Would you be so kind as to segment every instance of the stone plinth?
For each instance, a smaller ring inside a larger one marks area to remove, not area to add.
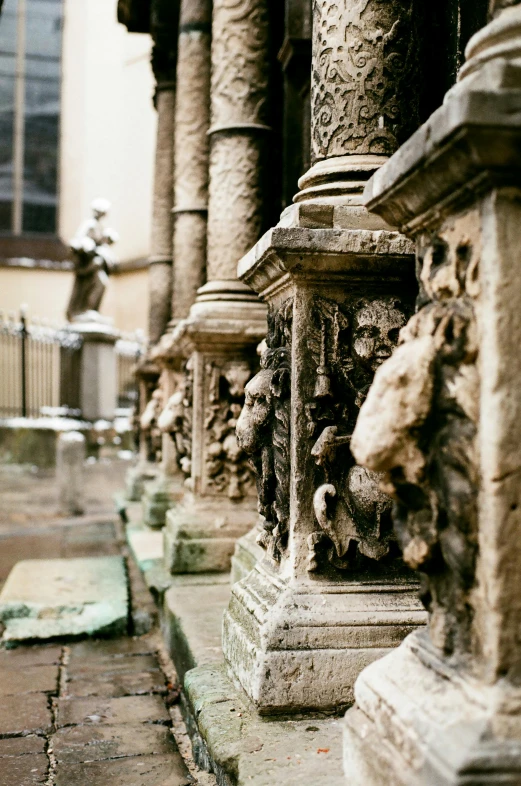
[[[402,235],[384,230],[344,230],[275,227],[240,263],[239,276],[269,301],[267,348],[261,359],[261,371],[246,387],[246,402],[237,427],[238,442],[249,454],[256,469],[260,510],[265,520],[258,539],[266,557],[248,576],[234,585],[224,623],[223,650],[230,669],[262,713],[332,709],[352,703],[354,680],[362,668],[392,648],[424,620],[414,580],[399,558],[390,520],[390,501],[379,491],[378,478],[358,468],[349,450],[350,435],[375,367],[390,353],[411,309],[414,296],[412,246]]]
[[[189,472],[188,491],[178,505],[168,512],[165,533],[165,557],[167,569],[175,573],[186,572],[228,571],[236,540],[250,530],[257,520],[254,477],[245,453],[236,445],[235,428],[244,400],[245,385],[255,372],[257,363],[256,346],[265,332],[265,310],[253,297],[248,302],[241,291],[241,297],[231,308],[229,300],[210,300],[196,303],[188,319],[181,323],[173,337],[190,358],[185,396],[190,419],[181,426],[191,435],[191,459],[185,465]]]
[[[514,3],[471,40],[458,85],[450,91],[444,104],[371,181],[366,193],[369,208],[416,238],[420,295],[418,311],[403,331],[396,354],[379,368],[351,441],[356,459],[371,471],[384,472],[384,482],[395,500],[394,519],[405,561],[423,574],[423,597],[429,612],[429,631],[409,637],[396,652],[364,671],[355,685],[357,707],[346,715],[345,757],[347,782],[356,786],[379,784],[518,784],[521,776],[521,696],[517,677],[521,623],[518,580],[521,559],[518,467],[521,436],[521,362],[520,358],[521,224],[521,65],[521,7]]]
[[[101,316],[96,312],[88,312],[75,318],[72,324],[74,332],[80,334],[83,340],[79,373],[80,408],[84,420],[95,421],[100,419],[109,421],[114,419],[117,402],[117,373],[115,349],[115,344],[119,336],[114,329],[110,320]]]

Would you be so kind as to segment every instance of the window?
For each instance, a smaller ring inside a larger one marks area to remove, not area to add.
[[[55,233],[57,220],[58,162],[62,29],[63,12],[62,0],[5,0],[0,21],[0,231],[19,235],[23,233]]]

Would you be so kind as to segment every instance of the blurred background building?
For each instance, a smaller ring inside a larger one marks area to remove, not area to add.
[[[114,250],[118,262],[115,274],[111,277],[100,313],[113,318],[116,329],[128,331],[146,327],[147,299],[146,260],[149,252],[153,165],[156,119],[152,98],[154,88],[150,62],[151,38],[144,34],[130,35],[117,20],[115,0],[4,0],[0,30],[0,310],[18,312],[21,303],[27,304],[30,316],[63,321],[73,282],[71,259],[68,243],[89,212],[92,199],[102,196],[111,202],[110,225],[117,229],[120,239]]]

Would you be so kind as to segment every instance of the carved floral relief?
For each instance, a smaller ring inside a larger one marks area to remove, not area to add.
[[[312,145],[315,159],[348,154],[392,154],[419,124],[416,83],[418,79],[416,20],[418,4],[413,0],[314,0],[314,53],[312,83],[313,130]]]

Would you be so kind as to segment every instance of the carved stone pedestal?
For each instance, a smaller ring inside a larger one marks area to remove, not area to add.
[[[190,360],[190,375],[193,386],[193,406],[191,418],[191,461],[187,485],[191,487],[178,505],[168,512],[165,533],[165,566],[171,573],[218,571],[228,571],[236,540],[250,530],[257,520],[254,477],[246,455],[237,443],[235,428],[244,400],[244,387],[255,372],[258,362],[256,346],[264,335],[266,327],[264,307],[242,285],[230,282],[230,291],[225,298],[217,295],[214,300],[209,287],[202,289],[188,319],[182,322],[174,334],[174,341]]]
[[[261,372],[247,385],[245,405],[237,427],[238,442],[250,455],[257,472],[260,509],[265,521],[258,539],[265,552],[265,560],[232,588],[232,598],[224,620],[223,650],[230,668],[261,713],[335,709],[353,702],[353,682],[362,668],[396,645],[424,619],[414,582],[396,554],[390,515],[390,501],[379,489],[379,477],[356,466],[349,450],[350,435],[376,366],[390,353],[413,305],[412,245],[399,234],[382,230],[329,230],[276,227],[239,263],[240,278],[269,300],[267,348],[261,359]]]
[[[471,39],[458,85],[449,92],[445,103],[372,180],[367,190],[368,207],[416,238],[420,290],[419,309],[403,331],[395,354],[378,371],[353,433],[352,447],[357,460],[371,471],[384,472],[386,484],[395,499],[394,520],[405,561],[423,573],[423,598],[430,615],[429,631],[411,636],[394,652],[362,673],[355,687],[357,707],[346,714],[345,767],[349,786],[452,786],[521,783],[521,694],[518,675],[521,656],[520,572],[521,568],[521,487],[519,481],[521,433],[521,67],[521,5],[514,4]]]

